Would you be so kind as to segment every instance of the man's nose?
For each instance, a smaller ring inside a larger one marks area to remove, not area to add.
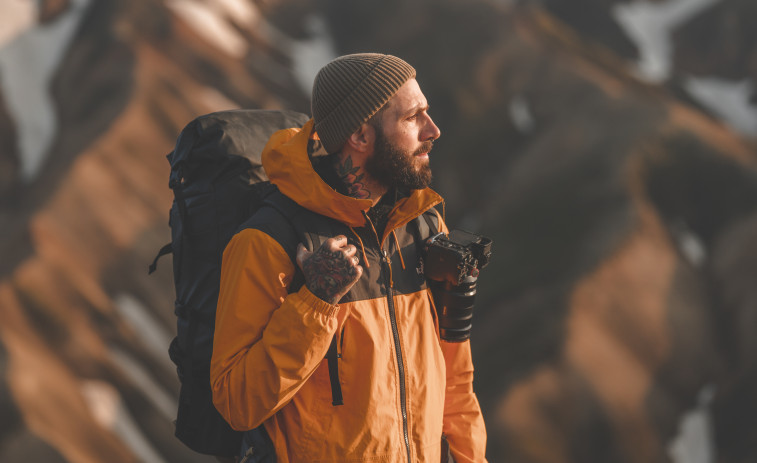
[[[440,129],[436,125],[428,114],[425,115],[427,120],[422,133],[423,137],[423,141],[430,140],[435,140],[439,138],[441,134]]]

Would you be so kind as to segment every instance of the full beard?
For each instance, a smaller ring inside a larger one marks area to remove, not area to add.
[[[382,130],[376,130],[376,137],[374,151],[374,155],[368,159],[364,167],[368,175],[387,188],[396,187],[402,189],[409,189],[414,190],[426,188],[430,185],[432,177],[429,161],[424,162],[416,156],[430,151],[433,144],[430,140],[425,141],[417,150],[411,153],[392,144],[384,135]]]

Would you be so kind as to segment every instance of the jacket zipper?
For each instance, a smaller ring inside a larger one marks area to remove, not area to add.
[[[397,325],[395,309],[393,301],[393,291],[388,271],[384,272],[386,285],[390,319],[396,354],[398,365],[400,392],[400,403],[403,422],[403,434],[407,453],[408,463],[411,463],[411,454],[409,438],[407,414],[406,391],[404,365],[399,338],[398,325]],[[392,264],[386,252],[382,249],[383,261],[387,267]]]
[[[393,338],[398,366],[400,393],[400,402],[403,425],[403,434],[407,455],[407,462],[411,463],[411,453],[409,437],[407,414],[407,405],[404,364],[399,337],[399,333],[393,299],[393,292],[391,278],[391,261],[386,251],[382,248],[380,239],[366,213],[364,218],[371,224],[382,258],[384,279],[387,293],[387,300],[389,311],[390,321],[392,329]]]

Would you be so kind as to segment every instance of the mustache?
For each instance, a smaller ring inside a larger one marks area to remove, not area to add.
[[[433,146],[433,141],[429,140],[423,142],[419,148],[413,153],[414,157],[416,155],[421,155],[421,154],[430,152]]]

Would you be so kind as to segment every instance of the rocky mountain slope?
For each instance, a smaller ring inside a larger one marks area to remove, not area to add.
[[[237,107],[308,109],[308,83],[313,71],[335,54],[371,50],[396,54],[413,63],[443,136],[433,150],[434,185],[445,197],[449,224],[487,234],[495,240],[495,257],[482,278],[473,337],[477,386],[490,433],[490,462],[745,462],[757,456],[757,359],[754,346],[757,257],[757,169],[754,144],[687,91],[682,74],[753,80],[754,37],[746,26],[734,29],[750,3],[727,0],[703,8],[675,29],[670,78],[650,83],[634,68],[639,48],[613,18],[612,9],[625,2],[578,2],[596,16],[572,15],[557,2],[431,1],[339,2],[335,1],[47,0],[30,12],[15,13],[29,22],[0,45],[0,225],[0,462],[210,461],[183,448],[172,436],[177,384],[166,350],[174,329],[172,276],[167,260],[149,277],[145,267],[168,238],[167,213],[171,201],[166,158],[182,126],[201,113]],[[65,46],[55,64],[38,57],[51,41]],[[700,61],[697,57],[703,31],[719,31]],[[18,99],[34,85],[50,88],[47,97]]]

